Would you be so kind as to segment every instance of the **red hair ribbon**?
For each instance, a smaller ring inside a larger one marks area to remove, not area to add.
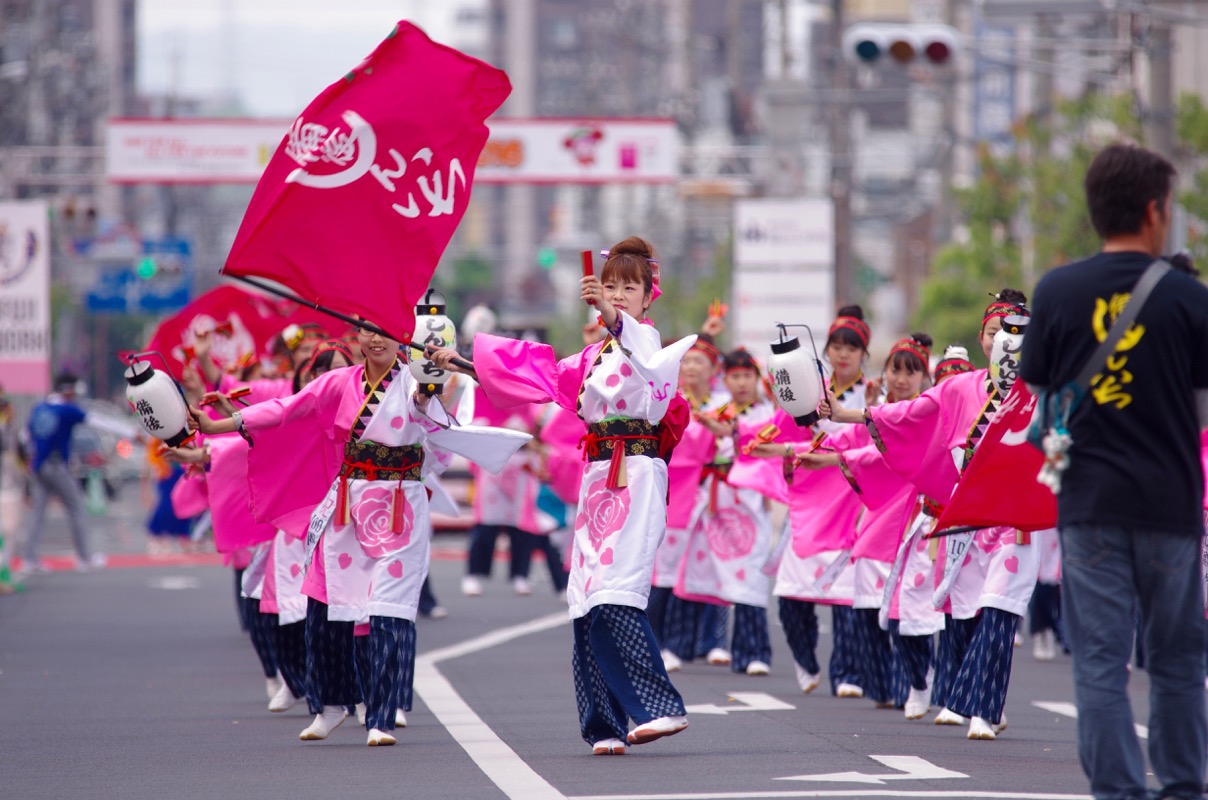
[[[926,368],[929,365],[930,353],[929,349],[916,340],[908,337],[896,342],[890,350],[889,357],[892,357],[895,353],[902,352],[910,353],[921,359]]]
[[[831,327],[828,336],[833,334],[840,329],[848,329],[855,333],[862,343],[863,346],[866,350],[870,339],[870,330],[868,325],[862,320],[858,318],[849,316],[841,316],[836,318]]]

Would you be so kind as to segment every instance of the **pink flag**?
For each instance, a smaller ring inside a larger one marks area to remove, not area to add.
[[[408,340],[414,325],[413,308],[427,287],[442,253],[467,207],[475,166],[488,135],[485,121],[507,97],[511,87],[504,72],[433,41],[411,23],[402,22],[362,63],[319,95],[296,119],[260,178],[223,270],[225,274],[267,278],[285,285],[304,299],[346,313],[358,313],[402,340]]]
[[[179,380],[184,362],[193,358],[190,352],[198,333],[212,332],[211,357],[224,369],[250,355],[264,361],[270,357],[273,339],[290,324],[317,323],[333,334],[342,332],[347,326],[331,317],[291,302],[268,297],[229,285],[222,285],[207,292],[158,325],[146,348],[163,354],[173,375]]]

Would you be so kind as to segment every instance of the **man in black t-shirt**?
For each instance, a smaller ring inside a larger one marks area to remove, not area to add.
[[[1062,556],[1062,601],[1074,666],[1080,756],[1095,798],[1146,798],[1146,765],[1135,733],[1127,689],[1135,614],[1139,611],[1151,685],[1149,739],[1151,763],[1164,797],[1202,798],[1208,737],[1205,703],[1205,619],[1200,553],[1204,527],[1200,433],[1208,387],[1208,289],[1185,272],[1171,271],[1159,282],[1071,417],[1069,462],[1057,500]],[[1021,359],[1023,379],[1034,388],[1057,389],[1075,379],[1123,309],[1142,273],[1160,254],[1169,229],[1174,168],[1161,156],[1134,146],[1111,145],[1095,157],[1084,181],[1091,220],[1105,244],[1100,254],[1049,272],[1035,288],[1032,318]]]

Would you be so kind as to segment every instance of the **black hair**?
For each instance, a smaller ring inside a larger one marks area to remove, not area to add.
[[[1091,223],[1102,239],[1138,233],[1142,228],[1149,202],[1157,202],[1159,216],[1165,214],[1165,205],[1172,192],[1172,184],[1177,172],[1173,165],[1161,155],[1131,144],[1117,143],[1108,146],[1096,155],[1088,169],[1084,181],[1084,187]]]
[[[826,346],[836,343],[847,345],[867,352],[867,343],[854,331],[849,328],[844,327],[836,329],[829,334],[826,342]],[[864,312],[860,305],[853,304],[841,307],[838,311],[837,317],[850,317],[864,321]]]
[[[891,354],[885,366],[892,366],[899,370],[904,369],[911,374],[921,371],[929,374],[930,364],[917,354],[904,350],[900,350]],[[912,340],[928,351],[933,347],[933,338],[927,334],[919,332],[909,334]]]
[[[727,371],[734,369],[749,369],[754,370],[758,375],[761,371],[759,365],[751,354],[744,348],[738,348],[725,354],[724,359],[724,369]]]
[[[58,374],[54,381],[54,387],[57,392],[65,388],[75,389],[79,380],[78,376],[71,372],[67,371],[63,371]]]
[[[655,265],[650,262],[658,262],[658,256],[652,244],[640,237],[631,236],[613,245],[601,271],[601,281],[606,282],[610,280],[625,282],[641,283],[647,295],[651,294],[653,289]]]

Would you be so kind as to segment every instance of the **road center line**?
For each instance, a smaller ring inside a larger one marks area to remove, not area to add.
[[[518,625],[498,630],[454,645],[429,652],[416,658],[414,689],[432,713],[489,779],[511,800],[566,800],[565,796],[543,778],[497,736],[464,700],[438,669],[439,662],[485,650],[525,636],[551,629],[569,623],[566,612],[562,611]]]

